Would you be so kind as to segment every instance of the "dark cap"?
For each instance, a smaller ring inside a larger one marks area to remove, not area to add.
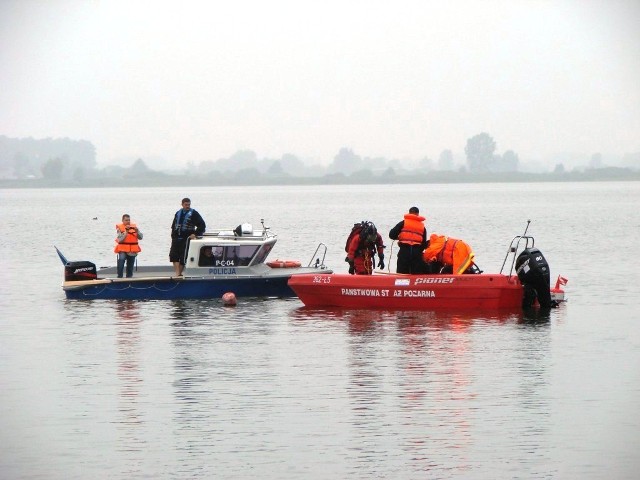
[[[409,213],[414,214],[419,214],[419,208],[414,206],[409,209]]]

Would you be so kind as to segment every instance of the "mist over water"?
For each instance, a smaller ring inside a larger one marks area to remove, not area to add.
[[[6,478],[359,478],[634,478],[639,466],[640,337],[636,304],[640,294],[637,270],[630,259],[639,225],[640,183],[611,183],[268,187],[30,190],[0,190],[1,249],[5,263],[0,279],[0,307],[3,331],[0,337],[1,431],[0,477]],[[416,312],[308,310],[297,300],[240,299],[237,308],[224,307],[220,301],[67,301],[61,288],[64,272],[52,246],[56,244],[70,260],[90,260],[99,265],[114,265],[113,242],[116,222],[127,212],[144,233],[139,264],[168,264],[170,220],[186,195],[212,228],[264,221],[280,238],[270,257],[308,262],[319,241],[328,245],[327,265],[345,273],[344,242],[353,222],[371,219],[383,234],[392,271],[397,249],[385,234],[413,204],[427,217],[428,231],[465,239],[474,249],[480,267],[487,272],[499,272],[509,243],[532,219],[528,230],[549,262],[553,281],[559,273],[568,278],[568,303],[546,315],[534,312]]]
[[[445,149],[464,157],[466,139],[485,131],[496,139],[499,156],[513,150],[524,163],[543,164],[547,170],[559,162],[584,164],[593,154],[602,154],[604,163],[640,152],[640,59],[638,55],[640,10],[636,0],[573,2],[407,0],[394,6],[384,1],[357,2],[325,1],[320,9],[293,2],[122,1],[94,2],[67,0],[63,3],[11,1],[0,2],[0,55],[4,68],[0,93],[0,135],[17,138],[86,140],[95,144],[98,164],[130,165],[139,158],[173,169],[225,158],[242,148],[274,160],[290,153],[316,164],[328,164],[344,146],[364,157],[420,161],[427,156],[435,161]]]

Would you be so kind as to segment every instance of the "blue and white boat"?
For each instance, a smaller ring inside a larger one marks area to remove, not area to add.
[[[87,261],[70,261],[56,248],[65,269],[64,291],[68,299],[218,299],[229,291],[237,297],[292,297],[296,295],[288,285],[289,278],[294,275],[309,273],[322,274],[332,273],[324,264],[327,248],[323,243],[319,243],[307,266],[302,266],[300,262],[291,260],[266,261],[278,238],[262,223],[261,231],[254,231],[250,224],[244,224],[232,229],[223,229],[207,232],[201,237],[188,241],[183,276],[176,276],[172,265],[160,266],[138,266],[132,278],[118,278],[116,266],[97,268],[94,263]]]

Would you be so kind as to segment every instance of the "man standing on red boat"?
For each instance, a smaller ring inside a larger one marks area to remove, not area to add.
[[[426,273],[426,266],[422,258],[422,252],[428,247],[427,232],[424,223],[426,218],[419,215],[419,208],[414,206],[409,209],[409,213],[404,215],[404,220],[400,222],[390,230],[389,237],[393,240],[398,240],[399,250],[397,257],[397,273],[412,274]]]
[[[379,261],[378,268],[384,269],[384,246],[383,241],[374,224],[370,222],[363,222],[361,229],[357,233],[354,228],[353,234],[347,245],[347,256],[345,259],[349,264],[349,273],[360,275],[372,275],[375,266],[374,257],[377,252]]]

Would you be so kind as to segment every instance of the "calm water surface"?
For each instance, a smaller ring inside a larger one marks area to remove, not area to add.
[[[640,182],[625,183],[360,186],[33,190],[0,190],[1,247],[4,264],[0,272],[0,399],[1,422],[0,478],[75,479],[187,478],[268,479],[401,478],[562,478],[636,478],[640,467],[640,384],[639,273],[634,257],[640,231]],[[63,272],[52,245],[57,245],[70,260],[91,260],[100,266],[116,264],[112,250],[115,224],[126,211],[144,232],[140,264],[168,263],[169,226],[183,196],[188,196],[211,228],[265,221],[280,238],[271,257],[308,261],[319,241],[329,245],[328,266],[344,272],[344,240],[353,222],[370,218],[384,235],[414,203],[427,218],[428,230],[465,239],[474,247],[480,267],[489,273],[500,270],[509,242],[532,220],[529,230],[550,264],[553,276],[567,276],[569,303],[545,316],[518,312],[410,312],[306,310],[298,300],[241,299],[236,308],[224,307],[220,301],[67,301],[61,289]]]

